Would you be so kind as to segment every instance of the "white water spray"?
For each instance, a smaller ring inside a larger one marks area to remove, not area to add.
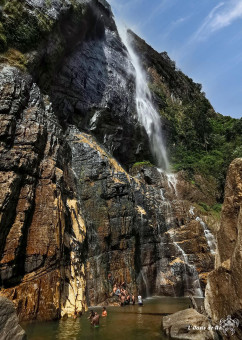
[[[161,120],[159,114],[152,103],[152,98],[147,82],[146,75],[141,66],[138,57],[135,52],[131,44],[131,39],[132,39],[128,33],[128,30],[124,26],[119,24],[118,27],[119,34],[121,38],[129,53],[130,59],[135,71],[134,75],[136,80],[136,107],[139,121],[144,127],[146,131],[150,141],[151,147],[152,152],[157,161],[159,167],[167,171],[169,167],[169,163],[167,158],[166,151],[162,136]]]
[[[205,237],[207,241],[207,243],[210,249],[211,253],[211,254],[215,255],[216,251],[216,243],[215,238],[211,232],[208,228],[204,221],[199,217],[196,217],[196,221],[199,221],[200,224],[203,228]]]
[[[199,277],[195,266],[189,263],[188,255],[184,252],[184,251],[178,244],[178,243],[173,240],[173,242],[178,252],[182,257],[184,261],[184,268],[185,274],[184,272],[186,286],[185,287],[185,294],[191,294],[196,297],[203,297],[203,293],[201,287]],[[189,270],[189,273],[187,273],[186,266]],[[191,280],[188,279],[188,276],[190,276]],[[171,237],[173,238],[172,234],[170,232]]]

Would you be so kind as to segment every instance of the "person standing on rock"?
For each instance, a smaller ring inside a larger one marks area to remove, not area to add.
[[[143,306],[143,300],[141,295],[139,293],[138,298],[138,304],[139,306]]]

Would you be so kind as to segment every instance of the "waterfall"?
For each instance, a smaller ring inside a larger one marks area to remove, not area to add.
[[[216,252],[216,243],[215,239],[213,235],[207,227],[207,226],[203,220],[199,217],[196,217],[196,220],[199,221],[200,224],[203,228],[205,237],[207,241],[207,243],[210,249],[212,255],[213,253],[213,256]]]
[[[128,52],[133,68],[128,71],[134,75],[136,83],[136,93],[135,97],[137,114],[139,122],[145,129],[149,139],[151,150],[157,162],[158,170],[163,178],[168,184],[168,186],[176,198],[177,197],[176,182],[176,175],[169,173],[169,164],[163,139],[162,132],[162,127],[160,115],[153,104],[151,93],[149,89],[145,71],[143,70],[139,59],[132,46],[132,37],[125,26],[116,21],[118,24],[118,30],[120,37]],[[172,237],[171,237],[178,254],[182,255],[183,261],[181,271],[184,271],[183,278],[185,282],[185,292],[187,293],[191,291],[195,296],[203,296],[198,275],[195,266],[189,263],[189,260],[183,249],[178,245]],[[172,224],[172,208],[170,202],[165,198],[163,190],[161,188],[160,193],[164,208],[166,225],[169,230]],[[140,271],[139,277],[139,281],[141,277],[146,287],[146,294],[149,295],[148,288],[147,273],[145,268]],[[156,285],[158,288],[159,282],[159,277],[162,277],[162,260],[160,260],[159,265]],[[163,245],[161,238],[160,243],[160,251],[162,252]],[[174,294],[175,296],[175,291],[173,286]]]
[[[155,108],[152,102],[152,97],[147,82],[146,75],[141,66],[139,59],[134,50],[131,43],[131,37],[128,33],[128,30],[122,25],[118,25],[118,31],[121,38],[128,51],[134,70],[129,70],[134,74],[136,81],[136,108],[140,124],[144,127],[149,138],[150,143],[152,152],[157,161],[158,166],[165,170],[169,170],[169,165],[166,153],[166,151],[162,135],[162,131],[160,115]]]
[[[182,257],[184,262],[184,266],[185,284],[186,284],[185,289],[185,294],[191,294],[196,297],[203,297],[203,293],[201,287],[199,277],[197,272],[195,266],[190,264],[189,261],[188,256],[184,251],[178,244],[177,242],[173,241],[174,244],[177,249],[179,255],[180,253]],[[189,275],[191,279],[190,281],[189,279]],[[187,271],[188,268],[188,273]]]

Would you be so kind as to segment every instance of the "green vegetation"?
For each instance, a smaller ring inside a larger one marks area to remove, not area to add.
[[[0,56],[0,63],[3,62],[7,62],[12,66],[13,66],[17,67],[23,71],[25,71],[27,66],[27,60],[24,54],[23,54],[17,50],[9,48],[6,52],[1,55]]]
[[[133,164],[132,168],[138,168],[136,167],[146,166],[153,167],[154,165],[149,161],[140,161],[142,162],[137,162]]]
[[[33,13],[26,9],[22,1],[14,0],[6,1],[6,2],[3,8],[4,15],[2,20],[2,24],[6,33],[6,41],[8,46],[15,48],[21,51],[21,52],[25,52],[32,49],[38,45],[40,40],[44,37],[44,35],[50,31],[53,23],[45,14],[41,12],[36,9]]]
[[[22,0],[0,0],[1,11],[0,22],[0,62],[7,62],[24,70],[28,67],[28,70],[36,72],[35,67],[35,60],[39,61],[37,52],[34,58],[29,58],[29,62],[27,66],[27,60],[23,55],[30,51],[37,50],[41,43],[47,39],[51,32],[51,37],[48,41],[48,44],[51,44],[51,49],[47,49],[45,56],[45,60],[41,66],[41,84],[47,87],[60,61],[67,46],[71,45],[72,40],[75,41],[76,37],[80,35],[80,30],[83,24],[83,15],[82,11],[85,6],[76,0],[71,0],[72,6],[68,9],[68,23],[66,19],[67,15],[61,15],[58,20],[51,19],[48,12],[52,5],[52,0],[45,0],[42,7],[31,6]],[[73,27],[73,30],[65,29],[65,25]],[[44,50],[44,45],[41,49]]]
[[[2,52],[6,49],[7,45],[7,41],[4,28],[1,22],[0,23],[0,52]]]
[[[192,181],[194,173],[200,173],[208,178],[211,177],[216,178],[221,195],[221,200],[223,199],[222,194],[224,187],[227,169],[232,160],[237,157],[242,157],[242,120],[235,119],[215,113],[210,103],[200,91],[200,87],[193,87],[192,100],[187,98],[182,98],[182,100],[173,100],[166,95],[164,85],[158,84],[153,84],[151,88],[153,92],[161,101],[163,105],[159,105],[161,114],[168,127],[168,143],[171,162],[175,171],[186,170],[189,174]]]
[[[210,206],[207,204],[203,202],[199,202],[198,204],[199,210],[201,210],[203,212],[215,212],[220,213],[222,208],[222,204],[220,204],[218,203],[212,206]]]
[[[220,199],[222,202],[226,174],[229,165],[234,158],[238,157],[242,157],[242,119],[239,120],[223,116],[215,112],[209,101],[206,98],[201,85],[196,83],[190,78],[177,69],[175,64],[169,57],[166,52],[159,53],[147,44],[134,33],[130,32],[134,39],[134,46],[138,54],[142,56],[142,61],[146,69],[149,70],[150,78],[150,87],[163,119],[169,152],[169,158],[175,171],[184,170],[188,173],[190,180],[194,180],[194,175],[199,174],[206,177],[210,181],[216,179],[217,184],[220,194]]]

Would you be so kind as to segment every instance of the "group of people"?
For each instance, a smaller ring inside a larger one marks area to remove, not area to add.
[[[92,310],[91,310],[88,318],[93,326],[95,327],[99,327],[99,325],[100,315],[96,312],[95,312]],[[107,312],[106,307],[103,307],[102,313],[102,317],[107,317]]]
[[[109,283],[112,284],[112,296],[116,296],[119,300],[120,302],[120,306],[131,305],[129,304],[135,305],[135,297],[133,293],[129,293],[127,286],[125,282],[119,285],[118,283],[113,284],[111,276],[111,274],[109,274],[108,279]],[[99,327],[99,325],[100,315],[92,310],[91,310],[88,318],[93,326],[95,327]],[[138,294],[138,295],[137,299],[138,305],[143,306],[143,300],[141,294]],[[107,317],[107,312],[106,307],[103,307],[102,312],[102,317]]]
[[[126,286],[125,282],[124,282],[120,285],[114,284],[113,289],[113,296],[117,296],[119,298],[120,304],[121,306],[130,305],[130,304],[134,305],[135,303],[135,297],[133,293],[129,293]],[[139,293],[138,298],[138,303],[139,305],[143,305],[143,302],[142,297]]]

